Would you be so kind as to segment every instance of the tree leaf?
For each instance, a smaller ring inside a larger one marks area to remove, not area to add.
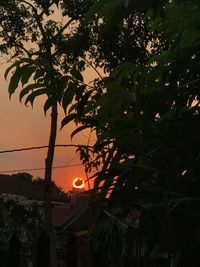
[[[72,69],[70,72],[71,75],[76,79],[82,82],[84,81],[82,80],[84,80],[82,75],[81,72],[76,69]]]
[[[75,109],[77,108],[78,104],[79,103],[76,103],[74,104],[69,108],[68,113],[69,114]]]
[[[78,103],[77,110],[78,116],[81,117],[84,111],[84,108],[88,100],[88,99],[92,93],[92,90],[88,91],[84,96],[82,96]]]
[[[61,124],[61,129],[66,125],[73,120],[76,120],[74,119],[78,116],[74,113],[72,114],[67,115],[62,121]]]
[[[33,78],[36,82],[39,78],[45,77],[44,76],[45,73],[43,69],[39,68],[37,68],[35,72],[35,74]]]
[[[6,80],[9,73],[11,70],[12,69],[15,67],[19,66],[19,62],[17,60],[16,62],[11,65],[11,66],[7,68],[4,74],[4,77]]]
[[[22,85],[23,87],[29,80],[31,76],[35,71],[36,70],[36,66],[33,66],[29,67],[26,65],[24,66],[23,67],[22,75],[21,79]],[[22,66],[21,69],[22,71]]]
[[[22,90],[20,93],[19,97],[20,101],[21,101],[24,96],[29,93],[29,91],[39,88],[45,87],[44,86],[44,84],[38,83],[34,84],[31,84],[24,88]]]
[[[14,93],[18,86],[19,82],[21,78],[22,73],[20,68],[18,67],[16,67],[16,69],[10,80],[10,81],[8,90],[10,98],[13,93]]]
[[[31,65],[35,65],[40,66],[39,62],[30,58],[23,58],[19,60],[19,62],[20,64],[26,62],[24,63],[29,63]]]
[[[44,67],[46,72],[51,72],[52,70],[52,68],[50,63],[44,56],[40,61],[40,66],[42,64]]]
[[[79,85],[81,86],[77,86],[76,89],[76,99],[78,102],[80,98],[81,99],[82,96],[84,91],[85,91],[86,87],[86,85]]]
[[[53,106],[52,105],[56,102],[56,99],[52,96],[48,98],[45,103],[43,109],[44,109],[45,117],[46,115],[46,114],[49,108]]]
[[[64,110],[65,113],[68,106],[72,101],[75,94],[75,92],[72,87],[68,87],[68,89],[66,90],[62,99],[62,106]]]
[[[84,19],[85,23],[89,23],[89,21],[93,19],[95,15],[96,14],[97,14],[100,9],[107,4],[109,0],[100,0],[102,1],[98,1],[92,6],[91,7],[87,13],[85,15]]]
[[[77,128],[77,129],[73,131],[71,135],[71,139],[78,133],[83,130],[91,127],[88,125],[83,125]]]
[[[95,14],[97,14],[99,18],[100,17],[104,17],[107,19],[111,19],[116,11],[116,10],[121,8],[125,8],[125,5],[124,0],[103,0],[96,2],[89,10],[86,14],[85,17],[85,22],[87,23],[92,19],[94,18]]]
[[[27,98],[25,102],[25,105],[29,104],[27,103],[30,102],[33,107],[33,103],[36,97],[40,95],[43,95],[47,93],[47,89],[45,88],[40,88],[42,89],[38,89],[38,90],[31,93]]]
[[[62,79],[59,80],[59,84],[61,87],[62,88],[66,88],[67,85],[69,80],[71,79],[71,76],[66,75],[60,78]]]
[[[198,30],[188,28],[183,31],[181,36],[180,47],[183,49],[190,47],[198,46],[200,41],[200,31]]]

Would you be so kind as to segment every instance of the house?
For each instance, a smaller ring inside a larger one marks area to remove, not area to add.
[[[87,203],[87,195],[79,196],[80,190],[72,190],[72,197],[73,201],[71,203],[69,196],[65,194],[57,188],[55,184],[52,184],[52,220],[56,235],[56,243],[59,262],[59,267],[66,267],[66,261],[70,262],[70,257],[67,253],[68,248],[74,234],[73,230],[65,228],[68,223],[79,214]],[[6,253],[10,254],[10,258],[15,258],[15,266],[22,266],[22,260],[23,262],[23,266],[32,267],[34,263],[32,259],[37,254],[37,266],[46,267],[44,262],[48,257],[48,237],[44,230],[41,228],[36,240],[29,242],[22,236],[13,232],[12,236],[7,236],[7,248],[11,249]],[[32,181],[32,177],[28,174],[6,175],[0,173],[0,198],[5,195],[26,199],[37,203],[40,210],[42,210],[44,196],[43,181]],[[23,259],[17,263],[16,258],[19,258],[16,253],[23,255]],[[0,266],[12,266],[12,263]],[[81,201],[76,202],[78,198]],[[0,258],[1,256],[1,247],[0,249]],[[16,254],[11,257],[12,253]]]
[[[52,185],[52,216],[53,224],[56,236],[56,245],[59,264],[59,267],[93,267],[104,266],[109,267],[113,257],[105,258],[110,253],[109,248],[113,249],[110,245],[113,239],[112,234],[118,233],[122,232],[126,233],[125,240],[125,244],[119,252],[120,253],[125,249],[125,262],[122,266],[129,267],[135,265],[142,267],[147,263],[146,252],[148,244],[145,238],[137,229],[140,219],[141,214],[137,209],[133,208],[121,215],[120,209],[107,210],[108,205],[104,205],[98,211],[99,205],[89,206],[90,194],[82,188],[72,188],[70,199],[67,195],[62,194],[55,185]],[[27,230],[19,233],[14,232],[8,237],[3,236],[7,241],[6,247],[4,241],[1,237],[2,233],[0,230],[0,259],[1,267],[13,267],[13,258],[15,267],[48,267],[47,261],[49,253],[48,247],[49,245],[48,237],[41,225],[33,239],[27,237]],[[7,194],[13,196],[22,196],[31,201],[38,202],[38,209],[42,210],[43,200],[43,183],[40,181],[36,183],[32,182],[29,175],[0,175],[0,201],[3,194]],[[158,257],[158,254],[155,250],[153,255],[149,257],[148,266],[169,266],[167,259],[164,257]],[[94,235],[94,239],[101,243],[96,253],[92,252],[89,246],[88,240],[89,234],[93,226],[97,226],[94,232],[97,230],[97,236]],[[103,230],[102,225],[106,226],[107,232],[101,232],[98,227]],[[119,259],[119,254],[116,254],[114,249],[115,254]],[[98,239],[99,235],[104,238]],[[37,259],[35,263],[32,259]],[[98,215],[98,221],[95,215]],[[8,258],[12,261],[8,262]]]

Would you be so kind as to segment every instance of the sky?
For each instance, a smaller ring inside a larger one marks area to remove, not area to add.
[[[18,101],[18,92],[12,96],[11,100],[9,100],[8,89],[8,83],[4,78],[4,72],[7,66],[1,65],[0,68],[0,120],[1,124],[0,133],[0,151],[5,150],[28,147],[48,145],[50,119],[49,112],[45,118],[43,110],[44,99],[41,97],[35,100],[34,107],[27,107]],[[0,173],[5,173],[10,174],[19,172],[19,171],[14,172],[14,170],[26,170],[21,172],[27,172],[31,174],[35,177],[44,177],[44,170],[39,170],[25,171],[28,169],[44,168],[44,162],[47,150],[42,148],[41,150],[37,150],[18,152],[0,154]],[[54,162],[54,166],[68,165],[68,167],[54,169],[52,177],[58,186],[62,187],[65,191],[69,191],[72,187],[72,182],[74,178],[79,177],[86,179],[85,171],[83,166],[76,166],[70,167],[70,165],[77,165],[81,164],[75,148],[56,148]],[[89,130],[79,134],[71,140],[71,132],[77,127],[72,122],[60,131],[60,122],[64,115],[63,111],[60,108],[59,113],[57,144],[87,144],[89,134]],[[86,80],[90,80],[94,74],[91,69],[85,73]]]
[[[35,100],[33,109],[20,103],[17,91],[9,101],[8,88],[8,83],[4,78],[4,72],[9,65],[1,64],[6,59],[0,59],[0,120],[1,124],[0,133],[0,151],[19,148],[48,145],[50,122],[49,113],[48,111],[46,118],[43,110],[44,98],[40,97]],[[40,177],[44,177],[44,170],[33,170],[29,171],[26,169],[33,169],[44,168],[44,163],[46,155],[47,149],[43,149],[41,150],[37,150],[0,154],[0,173],[5,173],[10,174],[19,172],[18,170],[32,174],[35,178]],[[53,169],[53,173],[52,177],[58,186],[62,187],[65,191],[69,191],[72,187],[72,182],[77,176],[85,180],[86,176],[83,166],[76,166],[70,167],[70,165],[80,165],[81,163],[75,148],[56,148],[54,162],[53,166],[60,166],[67,165],[69,167]],[[60,131],[60,125],[61,119],[65,116],[61,108],[59,111],[58,132],[56,144],[87,144],[90,131],[85,131],[77,135],[71,141],[71,133],[77,127],[72,122]],[[84,73],[84,81],[87,83],[97,77],[96,73],[92,68],[86,70]],[[55,9],[54,12],[49,18],[61,23],[65,23],[68,18],[62,17],[61,12]],[[34,44],[28,43],[28,48],[33,48]],[[94,140],[92,136],[90,146]]]

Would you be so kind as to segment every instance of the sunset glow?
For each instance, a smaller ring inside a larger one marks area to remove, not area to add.
[[[82,189],[83,189],[85,185],[83,179],[81,178],[75,178],[73,181],[73,188]]]

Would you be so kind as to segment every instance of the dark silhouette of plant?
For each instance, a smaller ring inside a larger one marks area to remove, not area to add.
[[[80,151],[87,170],[98,167],[99,171],[90,178],[95,178],[95,188],[105,200],[109,195],[109,206],[125,209],[131,205],[140,210],[142,214],[139,227],[148,242],[147,255],[152,255],[157,251],[162,255],[166,253],[173,258],[175,266],[197,266],[193,260],[189,265],[189,258],[198,260],[199,236],[198,222],[199,218],[199,118],[199,52],[200,32],[198,27],[200,10],[198,1],[139,1],[123,1],[115,2],[110,0],[105,2],[101,1],[90,9],[86,17],[87,22],[96,14],[99,18],[99,25],[96,25],[96,39],[100,38],[101,43],[95,50],[97,60],[96,67],[103,60],[102,66],[109,75],[102,81],[95,81],[96,89],[84,107],[84,111],[80,120],[85,125],[90,125],[97,135],[97,141],[92,149],[84,149]],[[131,42],[123,42],[125,32],[129,33],[127,37]],[[114,45],[119,45],[119,49],[113,49]],[[128,49],[122,52],[123,47]],[[134,33],[131,36],[131,28]]]
[[[9,0],[11,1],[1,1],[0,6],[0,32],[2,40],[0,47],[0,51],[5,54],[10,55],[14,63],[6,70],[5,75],[6,79],[11,74],[8,91],[9,91],[10,98],[20,86],[21,90],[19,96],[20,101],[25,100],[24,104],[33,106],[35,99],[39,96],[43,96],[44,102],[44,112],[51,111],[51,122],[47,156],[45,160],[45,173],[44,177],[45,183],[45,196],[44,209],[46,225],[46,229],[50,242],[50,264],[52,267],[57,266],[55,240],[52,224],[51,211],[51,193],[52,167],[56,140],[57,128],[58,105],[61,105],[65,110],[77,95],[82,96],[87,92],[81,72],[85,67],[85,62],[79,58],[84,56],[84,52],[87,47],[87,32],[84,34],[82,25],[83,15],[89,6],[80,7],[80,1],[41,1],[37,0],[27,1]],[[66,23],[60,23],[54,15],[54,12],[58,12]],[[72,114],[73,120],[77,117]]]

